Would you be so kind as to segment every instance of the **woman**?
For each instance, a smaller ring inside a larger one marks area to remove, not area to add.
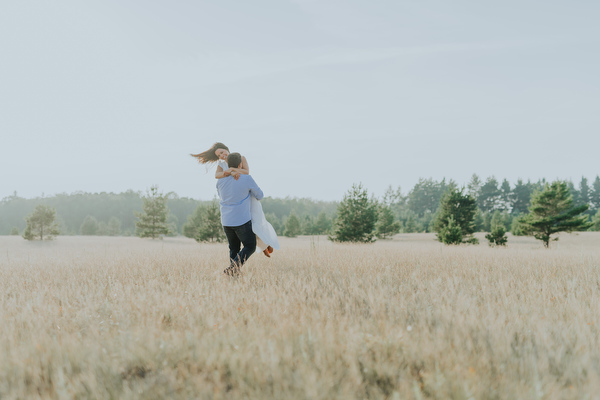
[[[229,154],[229,148],[222,143],[216,142],[210,149],[198,154],[190,154],[194,157],[202,164],[217,163],[217,169],[215,173],[215,178],[220,179],[229,176],[233,176],[237,180],[240,174],[249,174],[249,167],[246,159],[243,155],[241,168],[230,168],[227,164],[227,157]],[[258,200],[251,196],[251,218],[253,231],[257,237],[257,247],[262,250],[266,257],[270,257],[270,253],[275,249],[279,250],[279,244],[276,233],[272,226],[266,219],[260,203]]]

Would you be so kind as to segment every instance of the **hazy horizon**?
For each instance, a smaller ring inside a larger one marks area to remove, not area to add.
[[[87,191],[77,190],[70,192],[42,193],[38,195],[30,196],[24,196],[16,190],[0,199],[8,198],[15,196],[15,192],[17,197],[27,199],[51,198],[60,195],[93,194],[100,194],[104,193],[113,194],[119,194],[131,191],[145,195],[150,188],[140,189],[133,189],[132,188],[119,191]],[[312,200],[317,202],[321,201],[328,202],[339,202],[348,191],[350,187],[342,193],[339,198],[329,200],[305,196],[270,196],[266,195],[265,197],[280,199],[291,198]],[[200,198],[192,196],[185,196],[173,191],[171,192],[181,198],[190,198],[195,200],[206,201],[211,199]],[[381,198],[390,187],[386,187],[384,191],[380,193],[375,193],[363,184],[363,188],[367,189],[370,195],[375,195]],[[588,185],[592,191],[592,186],[596,177],[585,177]],[[404,196],[408,195],[413,186],[405,188],[401,188]],[[468,182],[455,182],[459,186],[467,190]],[[580,187],[580,181],[571,181],[578,190]],[[536,184],[539,180],[534,181],[529,179],[523,179],[524,183],[530,182]],[[487,177],[483,177],[479,176],[482,184],[485,183]],[[495,177],[498,182],[499,189],[503,180]],[[159,186],[158,188],[160,193],[168,193]],[[509,182],[513,189],[516,182]],[[546,182],[551,183],[554,179],[546,179]],[[448,183],[452,180],[445,177],[445,181]],[[394,191],[396,191],[398,187],[391,186]],[[218,197],[215,191],[214,198]],[[430,178],[420,177],[424,179],[432,179]],[[542,180],[545,178],[539,178]],[[599,174],[595,176],[600,176]]]
[[[583,175],[591,181],[599,174],[600,120],[596,109],[600,101],[599,4],[592,2],[507,2],[488,4],[472,1],[422,3],[308,0],[168,4],[160,1],[88,2],[65,0],[54,3],[38,1],[7,2],[0,5],[0,43],[5,56],[0,68],[0,130],[3,139],[0,148],[0,199],[16,193],[25,198],[62,193],[144,191],[155,183],[162,191],[209,201],[216,193],[214,176],[188,154],[202,152],[219,140],[248,158],[252,174],[267,196],[278,198],[296,197],[337,202],[354,183],[360,183],[378,197],[391,185],[407,192],[420,178],[449,179],[465,185],[473,173],[509,180],[570,179],[577,185]]]

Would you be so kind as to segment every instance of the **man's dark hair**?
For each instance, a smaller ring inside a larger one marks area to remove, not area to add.
[[[230,168],[238,168],[242,161],[242,157],[240,153],[234,152],[235,153],[230,153],[227,158],[227,163]]]

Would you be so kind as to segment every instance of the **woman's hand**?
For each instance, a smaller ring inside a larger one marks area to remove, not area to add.
[[[235,180],[238,180],[241,174],[240,172],[236,171],[232,171],[231,170],[230,175],[234,177]]]

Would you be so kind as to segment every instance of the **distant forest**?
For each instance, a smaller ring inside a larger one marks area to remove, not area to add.
[[[107,230],[110,221],[116,219],[120,224],[120,236],[133,236],[135,231],[136,212],[142,212],[142,199],[145,193],[130,190],[122,193],[87,193],[81,192],[29,199],[19,197],[17,193],[4,198],[0,202],[0,235],[8,235],[17,231],[22,234],[26,224],[25,217],[31,213],[37,205],[42,204],[55,208],[60,231],[62,235],[77,235],[82,234],[82,226],[86,219],[92,218],[100,225],[99,234]],[[266,215],[274,226],[280,232],[283,228],[283,222],[293,211],[297,216],[316,217],[323,212],[331,219],[335,214],[338,203],[295,198],[274,199],[266,196],[261,202]],[[167,204],[169,211],[169,223],[175,235],[182,233],[182,229],[188,217],[194,213],[198,206],[208,204],[212,201],[202,201],[170,194]]]
[[[142,199],[145,193],[130,190],[122,193],[85,193],[81,192],[29,199],[19,197],[17,193],[0,200],[0,235],[21,234],[25,227],[25,218],[39,203],[55,208],[62,236],[85,234],[83,227],[85,220],[94,219],[99,227],[97,234],[116,233],[107,227],[117,221],[119,227],[118,234],[125,236],[135,235],[135,212],[142,212]],[[519,180],[513,185],[505,179],[500,182],[493,176],[483,181],[475,174],[464,189],[478,201],[477,231],[489,231],[493,219],[504,224],[509,231],[514,230],[513,222],[519,215],[527,212],[531,195],[536,190],[540,190],[547,181],[543,179],[535,182]],[[403,194],[399,186],[395,189],[391,186],[379,200],[380,205],[390,207],[401,226],[402,232],[431,232],[431,224],[439,205],[441,197],[449,187],[458,185],[453,181],[437,180],[421,178],[407,194]],[[261,201],[266,216],[279,234],[283,234],[286,220],[291,213],[295,214],[300,220],[302,234],[312,234],[317,217],[326,218],[331,224],[335,218],[338,203],[302,198],[267,198]],[[167,205],[170,211],[169,221],[174,235],[182,234],[183,225],[200,205],[207,205],[211,201],[202,201],[170,194]],[[600,211],[600,177],[596,176],[591,184],[585,176],[576,184],[568,182],[575,205],[589,204],[588,216],[592,219]]]

